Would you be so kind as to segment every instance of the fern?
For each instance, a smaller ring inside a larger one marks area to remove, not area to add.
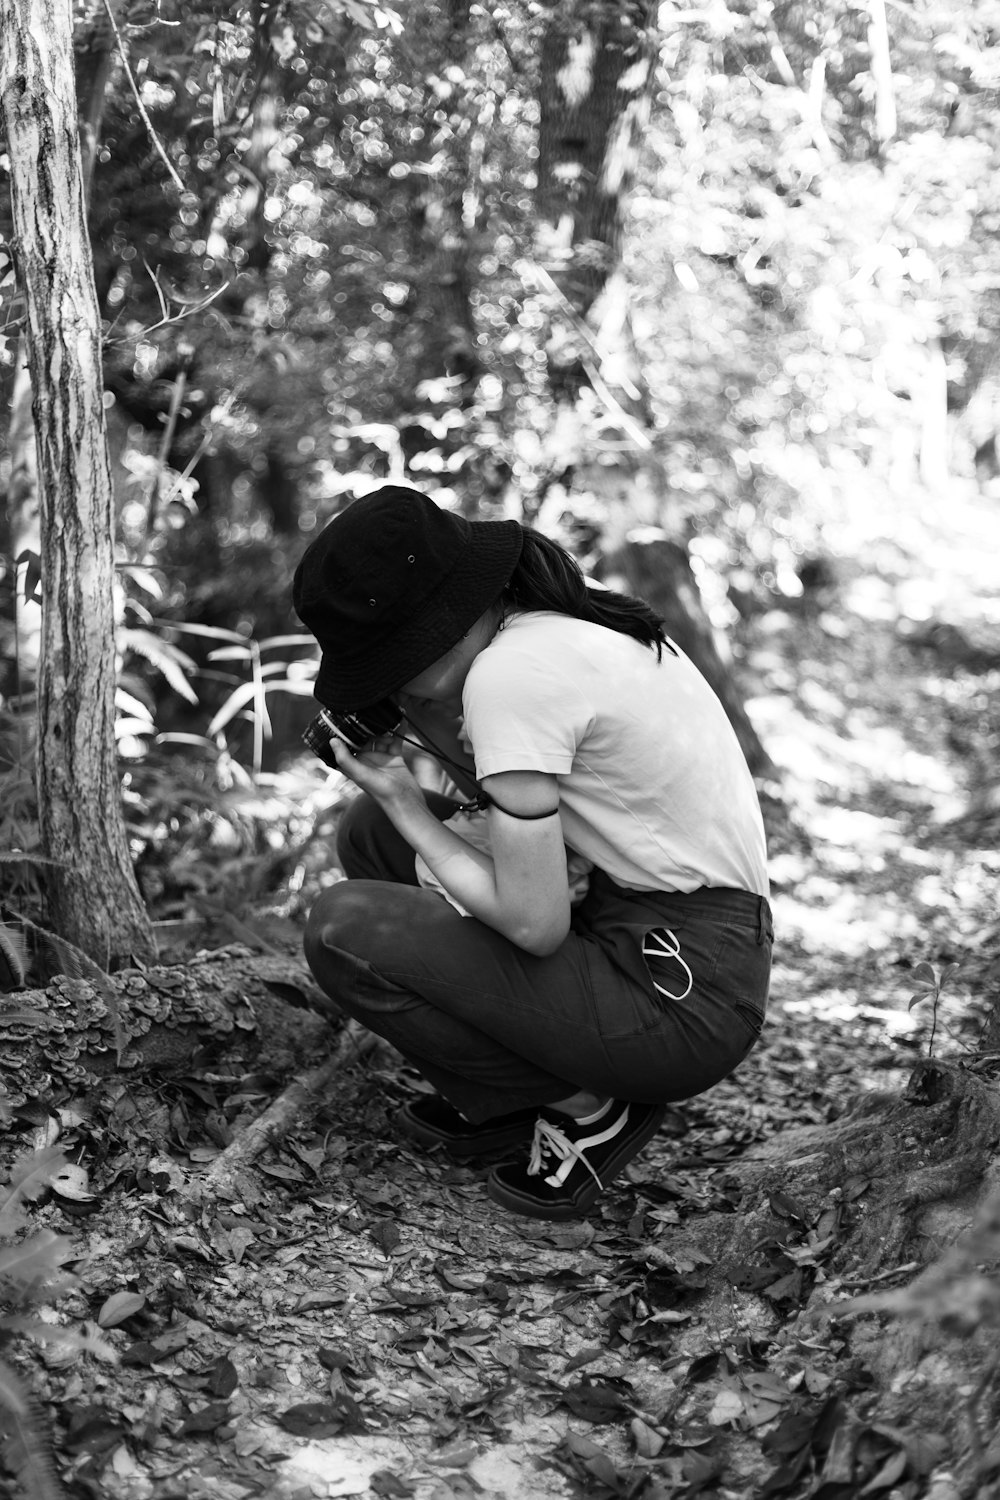
[[[0,1360],[0,1431],[2,1431],[3,1413],[13,1413],[19,1416],[27,1415],[29,1408],[29,1396],[20,1378],[4,1362]]]
[[[27,917],[21,916],[22,924],[46,940],[57,956],[62,973],[73,979],[85,979],[91,983],[103,1000],[109,1016],[116,1049],[116,1057],[119,1064],[125,1047],[125,1039],[117,993],[108,975],[86,952],[73,943]]]
[[[3,1214],[23,1201],[36,1201],[55,1176],[69,1164],[59,1146],[51,1146],[31,1153],[17,1160],[13,1165],[6,1192],[0,1200],[0,1229],[2,1229]]]
[[[67,1164],[63,1153],[55,1146],[17,1159],[0,1203],[0,1239],[9,1242],[0,1246],[0,1304],[26,1306],[54,1296],[76,1281],[61,1268],[75,1253],[69,1240],[47,1229],[13,1245],[9,1237],[25,1223],[20,1204],[36,1199]],[[5,1362],[0,1361],[0,1446],[6,1466],[13,1471],[25,1500],[64,1500],[65,1492],[54,1467],[50,1426],[20,1375]],[[64,1334],[22,1314],[15,1313],[0,1317],[0,1345],[19,1333],[36,1338]],[[75,1337],[65,1331],[71,1344]]]
[[[66,1493],[56,1472],[52,1455],[52,1439],[46,1420],[21,1379],[9,1366],[0,1361],[0,1436],[6,1461],[17,1477],[26,1500],[65,1500]]]
[[[0,921],[0,990],[8,991],[18,989],[24,986],[28,966],[27,949],[22,934]]]
[[[43,1287],[47,1293],[56,1293],[68,1289],[74,1279],[60,1269],[63,1262],[75,1254],[72,1245],[66,1238],[46,1229],[26,1240],[0,1249],[0,1286],[7,1301],[16,1299],[24,1302],[36,1299]],[[0,1329],[6,1326],[0,1320]]]
[[[121,634],[121,646],[142,657],[161,673],[173,690],[191,704],[197,704],[198,699],[188,680],[188,675],[197,670],[197,665],[193,659],[174,645],[161,639],[150,631],[127,627]]]

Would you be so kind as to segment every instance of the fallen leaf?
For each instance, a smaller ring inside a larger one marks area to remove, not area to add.
[[[764,1453],[768,1455],[790,1455],[809,1445],[816,1425],[817,1416],[815,1411],[801,1411],[790,1413],[784,1417],[776,1429],[763,1438],[761,1446]]]
[[[631,1420],[630,1428],[637,1455],[641,1458],[648,1460],[656,1459],[664,1446],[666,1441],[664,1437],[639,1418],[635,1417]]]
[[[612,1461],[605,1451],[590,1440],[570,1431],[556,1451],[568,1458],[575,1473],[581,1478],[589,1476],[608,1488],[616,1495],[620,1492],[619,1475]]]
[[[357,1371],[353,1368],[354,1358],[350,1352],[332,1347],[319,1347],[317,1351],[317,1358],[322,1367],[330,1371],[343,1371],[357,1378]]]
[[[297,1183],[306,1182],[305,1174],[297,1168],[290,1165],[268,1164],[259,1164],[258,1168],[263,1174],[276,1180]]]
[[[720,1455],[702,1453],[690,1453],[684,1459],[684,1475],[688,1487],[684,1490],[685,1500],[690,1500],[703,1489],[713,1487],[722,1473],[724,1461]]]
[[[906,1449],[900,1449],[887,1459],[878,1471],[858,1493],[862,1496],[875,1493],[881,1490],[891,1489],[902,1476],[906,1469],[908,1460]]]
[[[179,1430],[180,1435],[207,1433],[213,1432],[227,1422],[229,1417],[229,1405],[227,1401],[215,1401],[199,1409],[190,1411],[185,1418]]]
[[[434,1453],[428,1455],[427,1461],[435,1465],[453,1468],[463,1468],[474,1461],[479,1451],[475,1444],[468,1442],[456,1441]]]
[[[564,1373],[568,1374],[606,1356],[607,1350],[600,1346],[593,1346],[582,1350],[568,1360],[564,1368]]]
[[[762,1287],[762,1294],[770,1300],[776,1302],[789,1301],[794,1302],[799,1300],[802,1294],[804,1278],[801,1268],[797,1268],[791,1272],[780,1277],[769,1285]]]
[[[85,1168],[77,1164],[67,1163],[50,1175],[50,1181],[54,1192],[61,1198],[81,1202],[90,1202],[97,1196],[89,1191],[89,1174]]]
[[[628,1409],[620,1393],[610,1384],[582,1379],[576,1386],[563,1391],[561,1400],[577,1417],[595,1424],[606,1424],[618,1421]]]
[[[295,1435],[317,1439],[345,1434],[356,1434],[367,1431],[361,1408],[349,1395],[341,1391],[331,1401],[300,1403],[285,1410],[277,1419],[282,1427]]]
[[[727,1387],[722,1387],[717,1393],[707,1419],[710,1424],[717,1427],[739,1420],[745,1410],[743,1400],[739,1393]]]
[[[63,1414],[69,1418],[69,1426],[64,1442],[65,1447],[70,1453],[96,1456],[108,1452],[118,1445],[125,1434],[121,1422],[107,1413],[104,1409],[96,1406],[78,1407],[68,1405]]]
[[[402,1240],[402,1234],[397,1224],[391,1220],[382,1220],[373,1225],[369,1231],[372,1239],[383,1254],[389,1255],[398,1247]]]
[[[123,1353],[121,1357],[122,1364],[126,1366],[147,1367],[162,1357],[151,1342],[147,1340],[136,1340]]]
[[[932,1432],[905,1433],[902,1438],[911,1467],[916,1475],[927,1475],[939,1464],[943,1462],[949,1450],[948,1440],[943,1434]]]
[[[298,1313],[342,1306],[346,1300],[346,1296],[344,1292],[331,1289],[323,1290],[308,1291],[299,1298],[295,1305],[294,1311]]]
[[[374,1472],[369,1478],[369,1488],[377,1497],[388,1497],[388,1500],[403,1500],[414,1495],[416,1491],[416,1484],[401,1479],[389,1470],[382,1469]]]
[[[586,1222],[560,1224],[535,1232],[525,1229],[519,1230],[524,1239],[546,1242],[560,1249],[581,1249],[590,1246],[594,1241],[596,1232],[593,1226]]]
[[[122,1291],[114,1294],[105,1300],[97,1316],[97,1321],[100,1327],[109,1328],[117,1326],[143,1309],[146,1304],[145,1294]]]
[[[222,1356],[204,1373],[207,1377],[206,1382],[206,1389],[214,1396],[218,1398],[228,1398],[239,1387],[239,1376],[237,1370],[228,1357]]]
[[[435,1269],[436,1273],[446,1285],[456,1290],[469,1291],[479,1291],[483,1289],[483,1279],[476,1280],[465,1276],[457,1275],[444,1267],[437,1265]]]

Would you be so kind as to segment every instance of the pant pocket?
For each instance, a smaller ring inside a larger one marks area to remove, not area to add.
[[[693,990],[704,982],[708,955],[691,942],[689,934],[685,932],[685,946],[673,928],[661,927],[645,932],[642,937],[641,952],[650,981],[659,998],[668,1002],[680,1002],[686,1000]]]
[[[736,1001],[733,1006],[734,1012],[746,1025],[751,1035],[751,1046],[760,1038],[765,1019],[764,1009],[744,1001]]]

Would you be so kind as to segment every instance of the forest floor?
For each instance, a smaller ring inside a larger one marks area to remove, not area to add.
[[[348,1067],[335,1094],[292,1140],[262,1156],[233,1201],[197,1204],[189,1190],[225,1139],[211,1073],[191,1071],[183,1086],[183,1126],[162,1150],[119,1147],[93,1176],[90,1211],[70,1217],[52,1203],[34,1211],[78,1246],[79,1285],[53,1307],[52,1320],[100,1335],[115,1359],[19,1344],[12,1351],[53,1427],[56,1465],[70,1494],[116,1500],[409,1496],[424,1500],[717,1495],[725,1500],[789,1493],[949,1497],[945,1436],[888,1425],[865,1407],[865,1372],[834,1328],[802,1324],[796,1304],[734,1284],[724,1317],[706,1315],[697,1298],[707,1270],[698,1248],[699,1215],[736,1201],[738,1162],[787,1125],[835,1120],[858,1092],[902,1088],[936,1021],[935,1055],[954,1056],[973,1046],[1000,983],[1000,782],[1000,510],[970,495],[944,510],[856,519],[829,598],[789,602],[746,623],[741,667],[754,719],[780,771],[779,795],[766,795],[777,938],[769,1024],[760,1045],[730,1081],[670,1113],[661,1133],[585,1222],[559,1226],[508,1217],[484,1196],[485,1165],[456,1166],[405,1143],[391,1115],[421,1083],[382,1046]],[[837,1392],[868,1425],[868,1455],[848,1486],[813,1462],[789,1483],[788,1459],[816,1421],[840,1421]],[[935,1009],[929,997],[910,1009],[918,963],[951,970]],[[820,1271],[814,1296],[851,1295],[858,1284],[824,1284]],[[886,1282],[913,1269],[886,1265]]]

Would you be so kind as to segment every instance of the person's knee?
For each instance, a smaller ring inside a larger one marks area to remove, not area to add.
[[[304,937],[304,948],[307,961],[314,973],[324,951],[334,947],[359,957],[365,957],[372,945],[378,922],[378,890],[372,891],[370,883],[343,881],[328,890],[315,902],[307,920]]]

